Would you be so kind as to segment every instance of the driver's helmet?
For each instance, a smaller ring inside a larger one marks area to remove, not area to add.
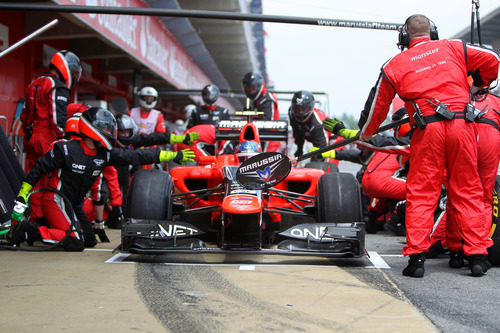
[[[157,90],[152,87],[144,87],[140,90],[139,95],[139,101],[140,105],[144,110],[148,111],[152,109],[156,106],[158,98],[158,94]]]
[[[119,145],[123,147],[128,146],[131,142],[134,136],[138,135],[139,129],[137,125],[133,119],[129,115],[125,114],[120,114],[116,117],[117,125],[117,141]]]
[[[313,112],[315,101],[312,93],[308,91],[302,90],[295,93],[292,98],[291,108],[294,119],[300,122],[305,122],[309,119]]]
[[[98,145],[103,147],[108,150],[112,149],[116,140],[117,130],[116,119],[110,111],[100,107],[91,107],[83,112],[79,122],[79,129],[80,133],[92,139]]]
[[[54,69],[58,72],[64,83],[68,88],[72,88],[80,79],[82,71],[80,60],[74,53],[64,50],[55,53],[51,59],[49,66],[49,68]]]
[[[261,145],[254,141],[243,141],[236,146],[235,153],[241,163],[245,161],[251,157],[256,155],[263,151],[262,150]]]

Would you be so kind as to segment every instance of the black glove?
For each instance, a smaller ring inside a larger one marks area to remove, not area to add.
[[[303,147],[298,147],[295,153],[294,154],[295,157],[297,158],[303,155]]]
[[[107,222],[106,220],[106,225],[110,228],[115,229],[119,229],[121,228],[124,221],[124,215],[121,206],[112,206],[111,211],[109,215]]]
[[[24,127],[23,128],[24,134],[24,138],[26,142],[30,140],[32,136],[33,132],[33,124],[32,126],[31,124]]]
[[[92,221],[92,225],[94,232],[99,238],[101,242],[110,242],[110,241],[105,232],[104,227],[104,221],[102,220],[98,220],[96,219],[93,223]]]

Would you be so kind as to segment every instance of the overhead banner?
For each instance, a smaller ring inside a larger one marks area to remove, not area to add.
[[[166,28],[157,17],[147,16],[83,13],[73,13],[80,19],[93,29],[161,76],[179,89],[200,88],[212,82],[190,57],[184,49]],[[122,7],[135,7],[150,8],[144,2],[137,0],[56,0],[58,4],[65,5]]]

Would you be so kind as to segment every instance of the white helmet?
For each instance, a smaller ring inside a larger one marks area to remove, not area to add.
[[[141,107],[145,110],[150,110],[154,108],[156,106],[158,98],[158,94],[157,90],[152,87],[144,87],[140,90],[139,95],[139,102]],[[154,98],[147,98],[148,96],[152,97]]]

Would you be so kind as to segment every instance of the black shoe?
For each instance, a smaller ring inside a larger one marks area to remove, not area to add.
[[[388,230],[394,233],[395,235],[400,236],[405,236],[406,232],[404,223],[401,219],[398,214],[392,214],[388,221],[386,222],[385,227]]]
[[[441,241],[439,241],[430,246],[426,256],[426,258],[434,258],[441,254],[445,253],[446,251],[446,249],[442,246]]]
[[[366,221],[365,229],[368,234],[376,234],[377,231],[384,230],[383,223],[378,222],[378,218],[383,214],[377,212],[371,211],[369,211],[368,214]]]
[[[423,277],[425,272],[424,265],[425,260],[426,256],[425,253],[418,253],[420,254],[416,254],[410,255],[410,260],[409,258],[408,266],[403,270],[402,274],[405,276],[419,278]]]
[[[16,226],[13,232],[12,237],[12,242],[18,247],[22,242],[26,241],[30,247],[36,241],[41,241],[42,239],[41,235],[38,229],[38,226],[34,223],[23,220]]]
[[[489,267],[488,266],[492,267],[491,266],[491,264],[489,265],[486,255],[472,255],[468,256],[469,261],[469,265],[472,275],[473,276],[477,277],[482,276],[486,273]]]
[[[460,252],[450,252],[449,267],[454,268],[460,268],[464,266],[464,254],[462,250],[458,251]]]

